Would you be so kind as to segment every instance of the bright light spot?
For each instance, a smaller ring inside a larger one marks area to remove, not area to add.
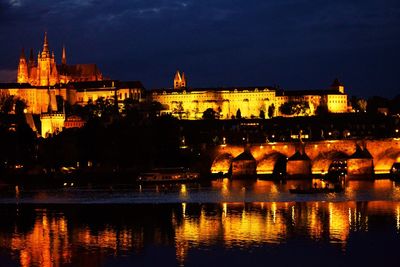
[[[223,203],[223,216],[226,217],[227,215],[227,203]]]
[[[184,219],[186,215],[186,203],[182,203],[182,215]]]

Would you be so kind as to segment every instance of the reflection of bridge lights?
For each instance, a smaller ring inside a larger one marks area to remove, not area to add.
[[[292,206],[291,211],[292,224],[294,225],[295,223],[295,208],[296,207]]]
[[[400,206],[397,206],[396,213],[396,228],[399,232],[400,228]]]
[[[277,206],[275,202],[273,202],[271,206],[272,215],[273,223],[276,223],[276,216]]]
[[[180,192],[180,196],[183,197],[187,197],[187,189],[185,184],[181,184]]]
[[[186,204],[184,201],[182,204],[182,215],[184,219],[186,215]]]
[[[16,199],[18,200],[20,197],[20,192],[19,187],[17,184],[15,187],[15,191]]]
[[[227,203],[225,203],[227,202],[223,203],[223,216],[226,217],[227,215]]]
[[[348,216],[349,226],[353,225],[352,224],[352,215],[351,208],[349,208],[348,211]]]
[[[229,189],[228,184],[229,186],[229,180],[228,178],[224,178],[222,182],[222,185],[221,192],[223,196],[228,196],[229,194]]]

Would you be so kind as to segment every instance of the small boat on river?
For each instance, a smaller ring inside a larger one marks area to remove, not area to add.
[[[301,188],[289,189],[289,192],[293,194],[310,194],[327,193],[338,193],[343,192],[343,188],[339,187],[330,188],[324,187],[326,188]]]
[[[395,162],[397,163],[394,163],[390,171],[390,175],[393,180],[400,180],[400,162]]]
[[[196,172],[191,171],[187,168],[179,167],[181,168],[160,168],[154,169],[150,172],[142,173],[139,175],[138,180],[140,182],[157,182],[180,182],[195,181],[199,179],[200,178],[200,174]]]

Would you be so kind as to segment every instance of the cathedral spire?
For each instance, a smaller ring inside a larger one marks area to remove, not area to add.
[[[26,60],[25,55],[24,48],[22,48],[20,56],[20,59],[22,59]]]
[[[63,45],[62,52],[62,65],[66,65],[66,52],[65,45]]]
[[[45,32],[44,37],[43,51],[41,52],[45,53],[49,53],[49,48],[47,36],[47,32]]]

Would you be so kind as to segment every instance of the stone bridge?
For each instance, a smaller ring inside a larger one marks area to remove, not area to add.
[[[325,174],[328,170],[331,163],[336,160],[346,160],[348,167],[348,172],[355,175],[359,175],[382,174],[389,173],[394,162],[400,162],[400,139],[369,140],[356,140],[352,139],[344,140],[330,140],[300,143],[290,142],[283,142],[248,145],[246,149],[250,151],[257,163],[257,174],[273,174],[280,162],[284,161],[287,164],[286,169],[288,175],[293,174]],[[234,158],[241,154],[244,150],[244,146],[226,145],[221,145],[215,149],[211,169],[211,173],[227,173]],[[307,155],[299,160],[289,160],[295,154]],[[369,155],[369,158],[359,156],[358,149],[367,152],[363,155]],[[308,167],[309,171],[301,170],[304,166],[304,162]]]

